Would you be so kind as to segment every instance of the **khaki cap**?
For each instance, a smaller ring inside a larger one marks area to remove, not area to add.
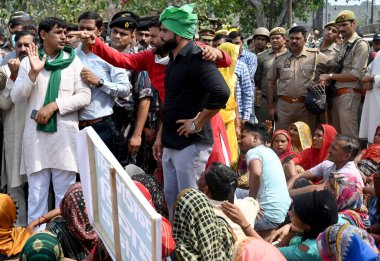
[[[335,20],[335,23],[338,23],[346,21],[350,21],[355,20],[355,15],[352,11],[348,10],[345,10],[341,11],[338,15]]]
[[[286,34],[286,32],[285,28],[281,27],[276,27],[271,30],[269,36],[270,34],[270,36],[279,34],[284,35]]]
[[[212,40],[215,36],[215,32],[213,30],[209,29],[203,29],[198,32],[200,38],[202,38],[208,40]]]
[[[335,21],[331,21],[327,23],[324,25],[324,29],[325,28],[329,26],[332,26],[338,28],[339,30],[337,23],[336,25]]]

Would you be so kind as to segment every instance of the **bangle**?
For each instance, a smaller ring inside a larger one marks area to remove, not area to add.
[[[11,75],[10,78],[12,81],[16,81],[17,77],[17,75]]]
[[[248,226],[242,227],[242,230],[244,231],[250,227],[252,225],[250,224],[246,225]]]

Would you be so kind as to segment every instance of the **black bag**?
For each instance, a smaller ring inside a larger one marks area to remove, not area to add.
[[[336,81],[330,81],[326,88],[326,99],[328,107],[328,108],[332,108],[334,95],[335,95],[336,89],[335,85]],[[344,54],[341,58],[342,59],[338,60],[337,65],[335,68],[334,73],[336,73],[338,74],[342,72],[343,68],[343,64],[345,59],[350,51],[355,45],[358,41],[362,39],[363,38],[357,38],[352,44],[346,48],[346,50]]]
[[[318,53],[316,53],[315,56],[313,74],[311,78],[311,83],[310,87],[308,87],[307,91],[308,91],[307,95],[306,95],[304,103],[307,110],[312,113],[318,115],[324,113],[326,109],[325,107],[326,101],[326,97],[325,86],[323,85],[314,83],[315,73],[316,68],[318,61]]]

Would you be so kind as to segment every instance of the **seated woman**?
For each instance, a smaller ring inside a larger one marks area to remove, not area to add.
[[[288,162],[296,156],[295,152],[292,149],[292,143],[290,135],[288,131],[282,130],[278,130],[273,133],[273,135],[271,145],[272,149],[273,149],[280,159],[281,163],[284,164]]]
[[[175,208],[173,226],[173,237],[176,243],[175,250],[177,257],[181,260],[205,260],[221,261],[230,260],[232,256],[234,241],[234,236],[231,230],[225,221],[215,215],[214,211],[203,193],[194,189],[186,189],[179,193],[176,203]]]
[[[68,191],[65,194],[60,204],[60,208],[51,211],[34,221],[30,223],[28,227],[32,230],[36,226],[50,221],[46,229],[56,235],[60,242],[63,250],[64,256],[67,257],[78,260],[82,260],[87,257],[87,256],[93,248],[99,242],[99,237],[90,223],[87,215],[85,202],[81,184],[79,183],[75,183],[69,187]]]
[[[139,182],[147,189],[148,189],[150,196],[151,196],[154,207],[159,214],[166,218],[168,218],[168,212],[165,198],[162,186],[160,184],[155,176],[147,174],[137,174],[132,176],[131,175],[131,179],[135,181]]]
[[[289,131],[291,139],[292,145],[292,150],[297,154],[301,153],[304,149],[310,148],[312,144],[312,138],[311,131],[308,125],[305,123],[301,121],[297,121],[289,126]]]
[[[166,258],[168,256],[174,251],[174,247],[175,243],[172,236],[172,227],[169,221],[164,217],[162,217],[161,224],[162,251],[162,258]],[[143,185],[139,182],[135,181],[136,186],[137,186],[144,196],[153,207],[154,207],[152,197],[148,189]]]
[[[379,260],[379,252],[374,240],[366,231],[350,224],[338,224],[340,223],[331,226],[318,236],[317,241],[318,250],[323,261],[333,261],[337,260],[344,261],[360,260],[362,261]]]
[[[63,252],[61,247],[60,242],[56,236],[52,232],[42,230],[34,235],[28,239],[23,248],[20,256],[19,260],[25,260],[29,261],[38,260],[45,261],[43,260],[50,261],[54,261],[71,260],[73,259],[65,259],[63,256]]]
[[[368,211],[364,204],[363,197],[362,186],[357,176],[352,175],[348,174],[343,174],[331,173],[327,186],[333,191],[337,201],[339,212],[339,216],[347,222],[360,228],[365,229],[370,226]]]
[[[317,249],[316,240],[318,234],[322,232],[328,227],[338,221],[338,209],[336,201],[333,194],[329,190],[315,191],[298,195],[293,198],[293,206],[289,213],[291,221],[291,223],[284,226],[271,235],[268,239],[270,243],[282,246],[277,249],[284,255],[287,260],[306,261],[320,260],[319,254]],[[245,230],[246,235],[258,238],[257,234],[235,206],[229,202],[225,202],[222,206],[223,211],[233,220]]]
[[[316,129],[314,134],[312,147],[304,150],[298,155],[287,163],[284,166],[285,173],[288,178],[295,176],[297,173],[296,167],[297,165],[301,166],[304,170],[308,170],[318,164],[327,159],[328,154],[328,150],[337,133],[334,127],[326,124],[320,124]]]
[[[379,125],[376,129],[374,137],[374,143],[367,148],[360,152],[357,156],[354,161],[358,168],[366,178],[372,176],[380,171],[380,127]]]
[[[15,224],[17,214],[16,211],[16,206],[14,202],[11,197],[7,194],[0,194],[0,260],[8,259],[17,257],[20,253],[25,243],[29,237],[33,235],[33,231],[30,231],[25,228],[19,227],[14,227],[14,222]]]

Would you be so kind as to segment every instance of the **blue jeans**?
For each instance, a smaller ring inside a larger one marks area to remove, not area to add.
[[[278,229],[277,228],[280,224],[281,223],[276,223],[269,220],[268,218],[264,216],[260,216],[260,214],[258,214],[255,221],[254,229],[257,231],[262,231],[274,229]]]

